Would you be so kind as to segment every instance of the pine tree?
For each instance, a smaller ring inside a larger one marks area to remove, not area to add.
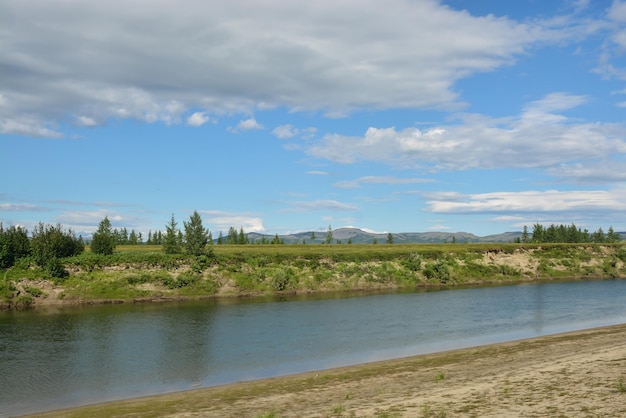
[[[166,234],[162,244],[163,246],[163,251],[167,254],[173,254],[180,253],[181,249],[179,244],[177,223],[173,214],[172,214],[170,222],[166,226]]]
[[[194,211],[190,218],[189,222],[184,222],[185,235],[184,236],[185,244],[184,244],[186,252],[189,254],[197,256],[201,255],[205,252],[205,248],[208,242],[209,231],[203,227],[201,218],[197,211]]]
[[[92,252],[98,254],[105,254],[103,255],[112,254],[116,244],[116,239],[113,233],[112,226],[107,216],[99,223],[98,229],[94,233],[92,238],[91,247]]]
[[[128,240],[128,244],[131,245],[137,245],[139,244],[139,240],[137,235],[133,228],[131,231]]]
[[[326,244],[330,245],[332,243],[333,237],[333,232],[331,226],[329,224],[326,236],[326,241],[325,239]]]
[[[240,227],[240,230],[238,236],[238,244],[243,245],[247,244],[248,242],[247,238],[242,227]]]
[[[387,244],[393,244],[393,235],[390,233],[388,233],[386,241]]]
[[[529,237],[528,227],[525,225],[524,224],[521,240],[521,242],[526,243],[528,243],[530,238]]]

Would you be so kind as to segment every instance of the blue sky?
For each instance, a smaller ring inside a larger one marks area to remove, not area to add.
[[[59,223],[87,237],[105,215],[117,226],[145,233],[163,228],[173,213],[180,224],[196,209],[215,236],[231,226],[270,235],[350,226],[378,232],[464,231],[482,235],[518,230],[536,223],[572,223],[590,230],[610,227],[626,232],[626,1],[351,0],[289,1],[111,0],[104,2],[29,0],[2,0],[0,10],[0,223],[31,228],[36,222]]]

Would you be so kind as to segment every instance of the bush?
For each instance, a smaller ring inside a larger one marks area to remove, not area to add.
[[[271,284],[274,290],[279,291],[283,291],[287,289],[290,285],[291,279],[291,275],[289,269],[276,268],[273,273],[271,280]]]
[[[423,260],[421,255],[417,253],[412,253],[405,259],[404,259],[402,264],[408,269],[412,271],[417,272],[421,270],[421,266]]]
[[[20,227],[13,226],[5,230],[0,222],[0,268],[11,268],[20,258],[28,256],[30,253],[30,246],[26,230]]]
[[[191,272],[183,272],[175,278],[170,275],[164,277],[162,282],[164,286],[170,289],[175,289],[184,287],[189,286],[195,283],[199,278],[198,274]]]
[[[424,271],[424,274],[427,279],[433,279],[438,281],[443,284],[447,283],[450,279],[450,271],[447,260],[440,259],[434,263],[428,263]]]
[[[39,297],[43,295],[44,293],[41,289],[34,287],[30,286],[26,286],[25,288],[24,286],[24,291],[34,297]]]
[[[57,258],[49,259],[44,268],[51,278],[58,279],[64,279],[68,277],[69,273],[65,268],[64,264]]]
[[[53,226],[40,223],[33,231],[30,244],[34,261],[40,266],[46,268],[51,260],[74,256],[84,251],[84,245],[81,238],[77,239],[71,230],[64,231],[60,225]]]

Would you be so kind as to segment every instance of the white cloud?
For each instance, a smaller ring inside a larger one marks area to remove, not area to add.
[[[146,122],[181,123],[181,116],[191,108],[207,112],[244,113],[281,106],[294,111],[317,110],[333,115],[345,115],[356,109],[415,108],[457,108],[463,104],[453,86],[460,79],[506,66],[535,46],[581,38],[594,29],[566,18],[520,22],[492,15],[477,17],[431,0],[321,0],[313,2],[262,2],[247,0],[201,2],[190,0],[144,4],[117,0],[103,2],[30,0],[4,3],[0,20],[3,36],[0,64],[4,68],[0,112],[4,132],[35,136],[54,137],[62,134],[46,128],[15,127],[21,115],[31,114],[41,127],[75,114],[101,124],[112,118],[130,118]],[[620,15],[617,5],[611,13],[617,19]],[[202,120],[193,116],[191,125]]]
[[[298,135],[299,131],[298,129],[289,124],[285,125],[282,125],[275,128],[272,132],[277,138],[282,139],[287,139],[292,138]]]
[[[600,190],[592,191],[567,191],[549,190],[547,191],[500,192],[476,194],[464,194],[453,192],[432,193],[427,195],[427,202],[428,210],[435,213],[459,214],[486,213],[522,213],[526,212],[535,213],[558,212],[621,212],[626,211],[626,195],[620,192]]]
[[[288,139],[293,138],[297,136],[304,140],[308,140],[313,139],[317,132],[317,129],[313,127],[309,127],[301,129],[295,127],[290,124],[282,125],[276,127],[272,132],[273,135],[280,139]],[[289,148],[293,147],[295,149],[291,143],[285,146]]]
[[[230,212],[210,210],[204,210],[202,211],[198,211],[203,217],[205,223],[210,224],[210,228],[213,232],[214,238],[217,238],[216,232],[222,231],[224,232],[228,231],[231,226],[237,229],[243,228],[245,233],[254,232],[261,233],[265,231],[262,218],[259,217],[253,214],[246,213]]]
[[[7,134],[15,134],[19,135],[43,138],[62,138],[65,136],[53,127],[47,126],[41,121],[36,118],[29,116],[17,116],[10,119],[5,120],[0,123],[0,132]]]
[[[227,129],[231,132],[236,133],[248,131],[253,130],[260,130],[264,129],[263,125],[259,124],[254,118],[250,118],[245,120],[241,120],[238,125],[234,128],[230,127]]]
[[[356,206],[332,200],[316,200],[312,201],[304,201],[288,202],[290,208],[283,210],[283,212],[299,212],[322,211],[356,211],[360,210]]]
[[[92,127],[97,126],[99,123],[94,118],[87,116],[81,115],[83,116],[79,116],[76,118],[76,122],[79,126]]]
[[[587,161],[603,161],[626,153],[626,126],[619,124],[589,123],[570,120],[567,116],[554,112],[558,110],[567,110],[585,102],[583,97],[558,93],[529,104],[521,114],[515,117],[496,119],[479,115],[461,115],[459,124],[435,127],[424,130],[412,127],[400,131],[393,128],[369,128],[363,137],[346,136],[338,134],[327,135],[318,142],[308,147],[307,153],[312,156],[346,164],[362,161],[375,161],[402,168],[425,168],[437,170],[451,170],[503,168],[550,168],[560,164]]]
[[[429,183],[434,181],[432,179],[416,178],[402,178],[387,176],[365,176],[354,180],[338,182],[333,185],[334,187],[348,189],[357,188],[362,187],[363,184],[392,185],[417,184],[418,183]]]
[[[36,205],[21,203],[0,203],[0,211],[13,211],[17,212],[32,211],[46,211],[50,209]]]
[[[608,18],[614,21],[621,22],[626,22],[626,2],[615,0],[612,4],[607,13]]]
[[[325,171],[313,170],[309,171],[308,170],[307,174],[312,175],[329,175],[330,173]]]
[[[201,126],[210,121],[210,117],[205,113],[207,112],[195,112],[187,118],[187,125],[197,127]]]

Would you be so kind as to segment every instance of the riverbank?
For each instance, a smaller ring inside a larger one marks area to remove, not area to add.
[[[439,244],[435,245],[343,245],[215,246],[209,256],[166,255],[156,246],[128,246],[109,256],[99,256],[88,252],[62,261],[68,276],[61,278],[49,277],[46,272],[25,260],[4,273],[4,280],[0,280],[0,308],[14,308],[66,304],[118,303],[130,302],[141,303],[193,299],[343,292],[388,290],[492,284],[508,284],[533,281],[572,279],[596,279],[626,277],[626,246],[622,244],[549,244],[545,245],[511,244]]]
[[[295,375],[97,405],[36,415],[33,417],[143,417],[152,416],[175,417],[417,417],[490,417],[513,416],[537,417],[552,416],[585,417],[626,417],[626,324],[518,341]]]

